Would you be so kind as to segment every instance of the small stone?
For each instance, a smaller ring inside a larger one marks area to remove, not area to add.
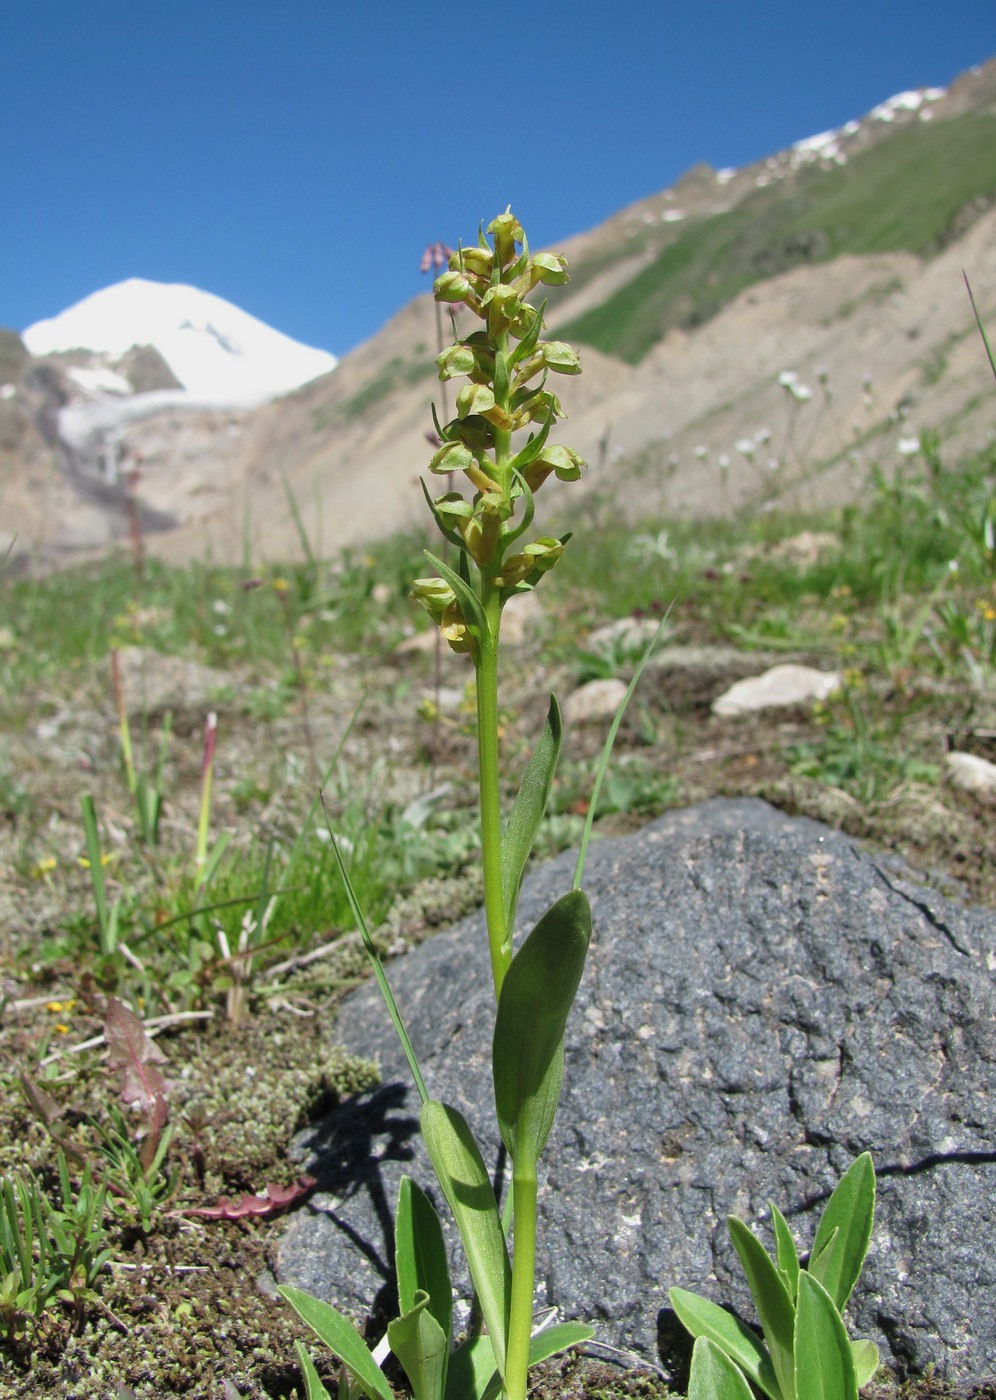
[[[627,686],[621,679],[610,678],[592,681],[578,688],[567,697],[564,707],[564,719],[571,724],[596,723],[613,717],[626,694]]]
[[[969,792],[980,793],[988,793],[996,790],[996,765],[976,755],[959,751],[952,751],[945,756],[945,765],[952,782],[957,787]]]
[[[589,635],[586,643],[589,648],[603,648],[610,649],[617,646],[624,651],[641,652],[649,643],[657,633],[660,623],[658,618],[642,618],[624,617],[598,628]]]
[[[835,672],[826,672],[798,664],[780,664],[762,674],[739,681],[713,702],[712,710],[716,715],[731,716],[773,707],[797,705],[819,700],[825,700],[841,686],[841,677]]]

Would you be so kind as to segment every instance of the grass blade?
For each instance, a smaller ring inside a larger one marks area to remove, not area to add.
[[[337,865],[346,890],[348,901],[376,980],[400,1042],[423,1105],[428,1102],[429,1097],[416,1056],[384,969],[382,960],[370,934],[364,915],[357,899],[338,843],[333,832],[323,794],[321,800]]]

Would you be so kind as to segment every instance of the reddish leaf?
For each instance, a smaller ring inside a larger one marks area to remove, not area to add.
[[[157,1065],[166,1063],[166,1058],[148,1035],[140,1019],[117,999],[109,997],[104,1018],[104,1036],[108,1046],[110,1071],[122,1073],[121,1099],[128,1106],[137,1106],[144,1116],[154,1119],[158,1115],[160,1102],[164,1113],[168,1085]]]
[[[141,1153],[142,1166],[148,1170],[155,1156],[168,1116],[166,1099],[169,1087],[158,1066],[166,1063],[166,1058],[149,1036],[140,1019],[116,998],[108,997],[104,1017],[104,1036],[108,1046],[110,1071],[122,1074],[121,1099],[126,1105],[137,1108],[146,1121],[145,1141]]]
[[[222,1197],[215,1206],[187,1209],[184,1214],[212,1220],[238,1220],[253,1216],[269,1216],[285,1209],[298,1199],[309,1193],[317,1183],[314,1177],[303,1175],[294,1184],[287,1186],[271,1183],[264,1186],[264,1195],[251,1195],[245,1192],[237,1202]]]

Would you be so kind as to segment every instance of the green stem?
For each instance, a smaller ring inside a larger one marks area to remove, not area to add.
[[[511,958],[510,932],[506,927],[501,868],[501,831],[498,723],[498,641],[500,622],[500,595],[482,573],[481,582],[482,602],[489,626],[489,636],[479,647],[476,670],[479,776],[484,897],[490,956],[496,1000]]]
[[[511,1299],[505,1379],[506,1400],[525,1400],[526,1392],[533,1305],[536,1237],[537,1177],[533,1166],[528,1168],[513,1167],[513,1189],[515,1226],[512,1271]]]
[[[505,974],[511,961],[511,929],[507,927],[501,868],[502,836],[500,802],[498,719],[498,662],[501,603],[500,591],[490,580],[500,567],[502,549],[500,543],[492,558],[480,571],[480,599],[488,621],[489,636],[479,650],[477,660],[477,707],[483,875],[489,946],[496,999],[500,993]],[[507,497],[511,491],[511,432],[495,431],[495,462],[498,485]],[[507,354],[508,338],[506,334],[497,338],[496,352]],[[497,405],[507,409],[509,396],[507,392],[496,395]]]

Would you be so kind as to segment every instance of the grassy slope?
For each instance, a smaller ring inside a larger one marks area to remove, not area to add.
[[[962,211],[979,201],[991,202],[996,193],[996,116],[970,113],[944,122],[908,126],[852,159],[845,168],[804,171],[795,179],[761,189],[730,210],[686,226],[654,262],[602,304],[558,329],[565,339],[582,342],[635,363],[672,327],[701,325],[746,286],[804,262],[827,261],[837,255],[906,250],[926,257],[943,246]]]

